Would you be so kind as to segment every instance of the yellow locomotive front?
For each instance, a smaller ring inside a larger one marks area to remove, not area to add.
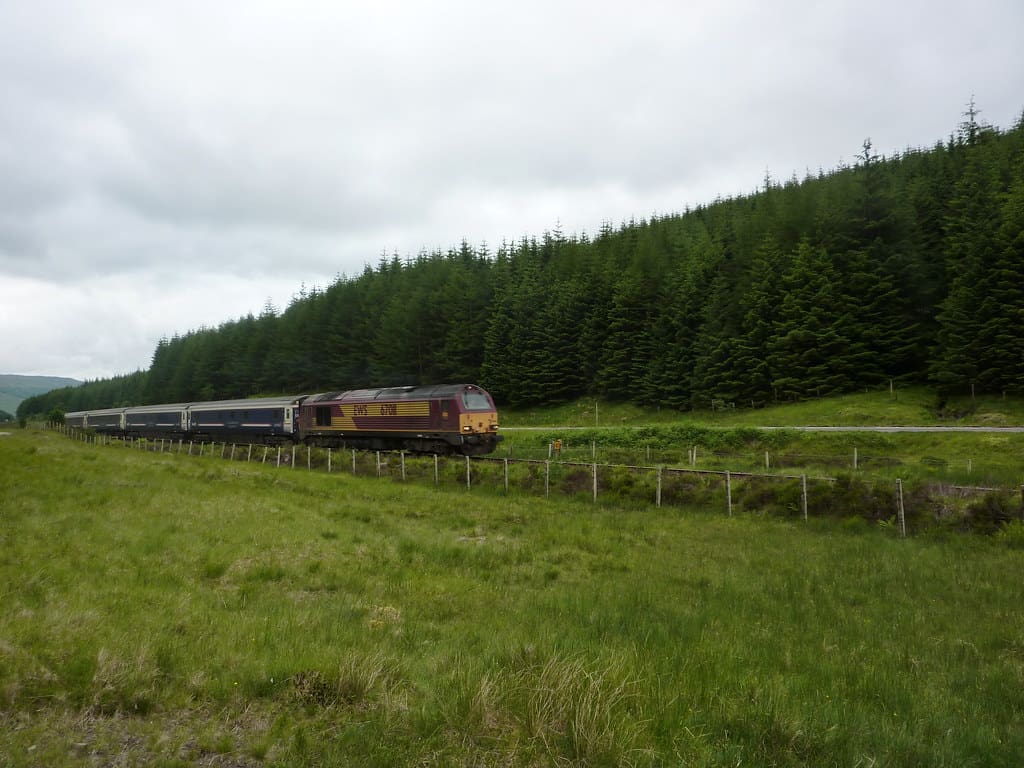
[[[458,423],[463,445],[463,452],[469,454],[488,453],[494,450],[499,440],[498,432],[499,426],[496,408],[490,395],[484,390],[474,385],[464,385],[456,401],[458,405]]]

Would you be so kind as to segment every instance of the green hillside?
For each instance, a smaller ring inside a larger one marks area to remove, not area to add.
[[[77,380],[64,377],[36,376],[29,376],[9,374],[0,374],[0,410],[13,415],[22,401],[28,398],[60,388],[77,386],[82,383]]]
[[[683,415],[676,410],[591,399],[583,399],[559,405],[501,409],[502,427],[631,427],[685,422],[726,427],[805,426],[855,427],[862,426],[914,426],[997,427],[1024,426],[1024,396],[943,397],[934,389],[923,387],[901,387],[802,400],[794,403],[779,403],[753,409],[736,407],[694,409]]]

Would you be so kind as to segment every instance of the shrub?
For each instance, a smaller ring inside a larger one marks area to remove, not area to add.
[[[990,534],[997,532],[1010,523],[1013,518],[1019,516],[1019,510],[1008,493],[990,492],[980,499],[968,505],[962,519],[962,527],[967,530]]]
[[[823,494],[826,498],[821,500],[823,506],[827,508],[827,514],[839,517],[855,516],[874,521],[886,519],[896,514],[897,504],[895,488],[884,485],[870,485],[861,479],[848,474],[843,474],[838,476],[830,492]]]
[[[800,483],[796,481],[775,481],[759,478],[752,478],[743,485],[738,494],[738,503],[745,510],[756,513],[774,515],[794,515],[802,512]]]

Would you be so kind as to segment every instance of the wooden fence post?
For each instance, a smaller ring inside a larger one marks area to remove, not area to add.
[[[312,446],[307,444],[307,470],[310,471],[311,469],[311,450]]]
[[[381,452],[376,450],[376,473],[378,480],[381,476]]]
[[[546,497],[550,495],[550,460],[545,461],[545,495]],[[1024,487],[1022,487],[1022,493],[1024,493]]]
[[[593,465],[593,500],[596,504],[598,497],[598,481],[597,466],[596,461]]]
[[[905,514],[902,479],[896,479],[897,488],[898,508],[898,521],[901,538],[904,538],[906,534],[905,521]]]
[[[808,503],[807,482],[807,478],[806,474],[801,475],[802,497],[802,508],[804,520],[808,521]]]
[[[509,491],[509,463],[507,457],[504,461],[504,486],[506,495]]]
[[[656,505],[659,509],[662,504],[662,479],[663,467],[659,466],[657,469],[657,478],[656,501]]]
[[[467,490],[471,490],[471,475],[470,458],[468,455],[465,457],[466,463],[466,484]]]
[[[281,453],[282,447],[279,445],[277,449],[276,466],[278,468],[280,468],[281,458]]]
[[[327,470],[328,474],[331,473],[332,467],[332,449],[328,446],[327,463]]]
[[[291,465],[293,469],[296,468],[296,454],[297,446],[293,443],[291,453]]]
[[[406,481],[406,468],[405,455],[404,451],[400,452],[401,462],[401,477],[403,482]]]
[[[731,475],[729,471],[726,471],[725,474],[726,482],[727,504],[728,515],[732,517],[732,506],[731,483]]]
[[[353,448],[351,452],[352,464],[352,472],[355,477],[356,474],[356,452]]]

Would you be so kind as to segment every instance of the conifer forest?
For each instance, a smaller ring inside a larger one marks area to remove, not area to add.
[[[596,233],[549,232],[492,248],[467,244],[414,257],[384,256],[357,276],[339,276],[330,286],[301,289],[290,305],[161,340],[147,370],[32,397],[18,410],[21,416],[64,410],[426,383],[475,382],[490,390],[500,407],[552,403],[590,396],[686,410],[723,402],[747,407],[887,385],[888,381],[927,384],[942,392],[1024,393],[1024,117],[1006,131],[978,122],[973,108],[947,140],[883,158],[866,139],[852,163],[779,181],[767,174],[758,192],[668,214],[604,226]]]

